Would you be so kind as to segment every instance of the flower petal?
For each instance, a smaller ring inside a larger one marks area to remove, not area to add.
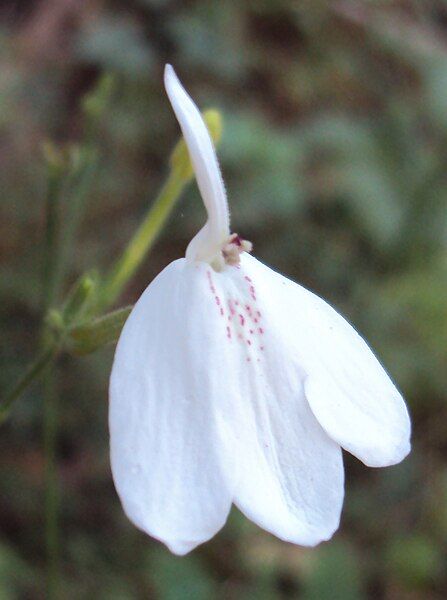
[[[226,435],[220,412],[225,409],[225,399],[219,396],[218,389],[228,373],[211,372],[210,356],[217,361],[220,345],[226,334],[214,324],[219,323],[214,297],[210,300],[209,282],[205,274],[207,267],[190,264],[183,258],[171,264],[151,283],[134,308],[124,328],[118,344],[111,377],[109,418],[111,441],[111,461],[114,480],[126,514],[142,530],[163,542],[175,553],[184,554],[213,536],[225,523],[232,501],[230,451],[224,447]]]
[[[340,446],[329,438],[315,418],[304,396],[303,384],[306,373],[288,354],[288,349],[268,315],[268,289],[262,291],[242,269],[230,266],[220,273],[212,273],[213,285],[225,309],[227,337],[221,353],[231,350],[222,364],[226,374],[224,388],[231,399],[224,416],[227,420],[237,479],[235,503],[248,517],[265,529],[285,540],[304,545],[314,545],[329,538],[338,527],[343,498],[343,484],[344,474]],[[267,273],[267,286],[270,282],[269,270],[264,268]],[[233,388],[235,376],[237,387]]]
[[[239,454],[240,468],[240,482],[236,492],[235,503],[244,514],[260,526],[283,540],[306,546],[312,546],[329,539],[338,528],[344,495],[344,471],[340,446],[327,436],[312,413],[305,398],[300,375],[290,364],[288,358],[274,351],[265,351],[265,364],[260,370],[253,382],[257,387],[249,402],[239,407],[236,423],[240,430],[239,445],[235,445]]]
[[[386,466],[400,462],[410,451],[410,421],[404,401],[379,362],[363,339],[359,336],[352,326],[324,301],[306,289],[278,274],[248,255],[243,255],[241,264],[243,269],[251,278],[259,296],[265,304],[265,310],[271,323],[281,337],[291,360],[301,365],[307,375],[305,382],[305,394],[312,410],[321,425],[330,437],[369,466]]]
[[[206,126],[198,109],[179,81],[171,65],[166,65],[165,72],[165,86],[171,103],[180,125],[187,145],[194,168],[199,189],[208,213],[211,236],[217,237],[218,244],[229,235],[229,212],[225,189],[213,143]]]

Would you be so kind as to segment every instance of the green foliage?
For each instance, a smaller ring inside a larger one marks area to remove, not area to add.
[[[442,569],[442,555],[440,550],[435,541],[426,536],[418,534],[413,534],[402,538],[398,538],[391,541],[387,554],[387,565],[392,577],[394,577],[408,589],[422,588],[423,589],[437,579],[439,573]]]
[[[361,575],[358,565],[359,558],[356,554],[355,549],[340,541],[335,541],[331,544],[324,546],[317,550],[313,568],[305,580],[303,600],[360,600],[366,597],[362,589]]]
[[[28,565],[16,554],[14,550],[4,543],[0,543],[0,597],[4,600],[16,600],[18,592],[25,595],[29,590],[34,578],[32,571]]]
[[[199,559],[193,556],[189,556],[185,558],[174,557],[167,554],[163,551],[153,552],[148,561],[147,568],[148,579],[153,587],[156,594],[164,600],[207,600],[216,596],[216,587],[211,574],[204,568]]]

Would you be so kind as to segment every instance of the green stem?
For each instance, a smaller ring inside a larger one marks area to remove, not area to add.
[[[55,600],[58,596],[59,566],[59,538],[58,523],[59,489],[56,465],[56,453],[58,418],[58,398],[56,388],[56,375],[54,361],[48,366],[44,379],[44,409],[43,432],[44,453],[46,458],[45,465],[45,540],[47,559],[46,586],[47,592],[47,600]]]
[[[55,464],[56,458],[56,443],[57,427],[55,406],[57,401],[54,378],[54,362],[55,354],[49,358],[46,368],[43,386],[43,441],[45,461],[44,483],[45,487],[45,539],[47,567],[46,580],[47,600],[56,600],[58,583],[58,523],[57,476]],[[60,225],[57,218],[59,210],[65,173],[63,170],[50,168],[46,207],[47,211],[46,228],[44,242],[44,269],[42,285],[42,328],[41,339],[42,349],[47,345],[48,334],[45,324],[45,319],[49,310],[56,301],[60,285],[62,266],[60,248],[61,244]]]
[[[21,395],[30,384],[34,380],[40,376],[48,365],[54,358],[57,352],[57,348],[53,343],[44,348],[33,363],[30,365],[16,384],[0,405],[0,424],[7,419],[14,403]]]
[[[179,170],[173,169],[154,203],[149,210],[146,216],[120,258],[104,282],[100,298],[100,310],[114,303],[126,284],[136,271],[153,245],[176,204],[183,190],[189,181]]]
[[[78,228],[84,211],[85,203],[93,183],[97,170],[99,157],[95,149],[88,146],[84,146],[79,149],[79,156],[67,178],[65,189],[65,197],[64,201],[66,209],[66,214],[58,249],[58,255],[59,257],[54,276],[55,282],[55,291],[59,291],[65,278],[67,267],[70,262],[70,255],[72,251]]]
[[[56,295],[58,264],[58,253],[54,251],[58,244],[59,204],[63,175],[62,169],[57,166],[50,166],[48,173],[48,187],[46,197],[46,205],[45,209],[46,215],[43,266],[43,271],[42,275],[43,279],[43,312],[45,313],[51,305]]]

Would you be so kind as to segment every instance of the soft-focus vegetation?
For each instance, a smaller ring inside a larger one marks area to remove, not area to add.
[[[254,242],[256,256],[325,297],[340,309],[368,339],[409,401],[414,423],[414,451],[403,464],[386,470],[367,469],[346,454],[347,493],[341,528],[331,542],[311,550],[280,543],[235,512],[217,538],[186,557],[179,559],[132,527],[124,516],[112,484],[108,461],[107,386],[113,347],[84,357],[60,356],[56,384],[58,396],[57,470],[60,482],[62,546],[60,599],[262,599],[346,600],[369,599],[440,600],[447,597],[447,5],[444,0],[281,1],[265,0],[251,3],[160,0],[91,2],[64,0],[10,1],[0,5],[0,157],[2,189],[0,309],[2,344],[0,383],[5,392],[21,375],[41,343],[42,271],[48,263],[44,248],[48,161],[57,169],[58,159],[79,167],[94,145],[94,175],[88,178],[81,195],[65,197],[60,216],[67,248],[79,217],[75,248],[65,252],[63,297],[85,271],[108,272],[155,199],[167,175],[170,154],[179,132],[161,83],[163,64],[170,61],[202,108],[216,107],[223,112],[224,130],[219,152],[230,198],[234,230]],[[0,600],[44,598],[44,459],[42,437],[43,390],[38,384],[27,390],[0,431]],[[132,304],[157,272],[180,255],[203,221],[203,212],[195,186],[190,186],[146,261],[112,308]],[[115,81],[105,107],[84,100],[105,74]],[[86,113],[98,117],[90,131]]]

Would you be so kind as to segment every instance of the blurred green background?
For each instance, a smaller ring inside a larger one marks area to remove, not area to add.
[[[294,1],[219,2],[160,0],[16,0],[0,4],[0,158],[2,194],[0,227],[1,277],[1,390],[10,388],[34,354],[39,340],[46,175],[42,146],[49,138],[61,147],[78,142],[84,134],[80,102],[104,71],[115,75],[115,90],[95,133],[101,160],[87,197],[84,215],[69,265],[65,290],[84,270],[108,268],[119,255],[166,178],[168,157],[178,137],[178,127],[162,86],[163,64],[170,61],[201,108],[216,107],[224,114],[224,132],[219,154],[230,199],[233,229],[254,242],[257,257],[331,301],[365,335],[408,400],[414,424],[413,452],[403,464],[384,470],[368,469],[346,454],[347,492],[341,528],[332,541],[312,550],[281,543],[233,511],[225,528],[213,540],[181,559],[135,529],[125,518],[113,487],[108,461],[107,390],[113,347],[80,359],[63,355],[58,362],[57,386],[59,395],[58,473],[61,485],[61,598],[110,600],[257,599],[351,600],[362,599],[440,600],[447,597],[447,59],[447,4],[444,0]],[[43,503],[42,388],[36,384],[24,394],[8,422],[0,428],[0,600],[44,598],[45,565]],[[189,187],[151,254],[116,305],[132,304],[156,273],[172,260],[183,255],[188,242],[203,222],[204,214],[195,184]]]

